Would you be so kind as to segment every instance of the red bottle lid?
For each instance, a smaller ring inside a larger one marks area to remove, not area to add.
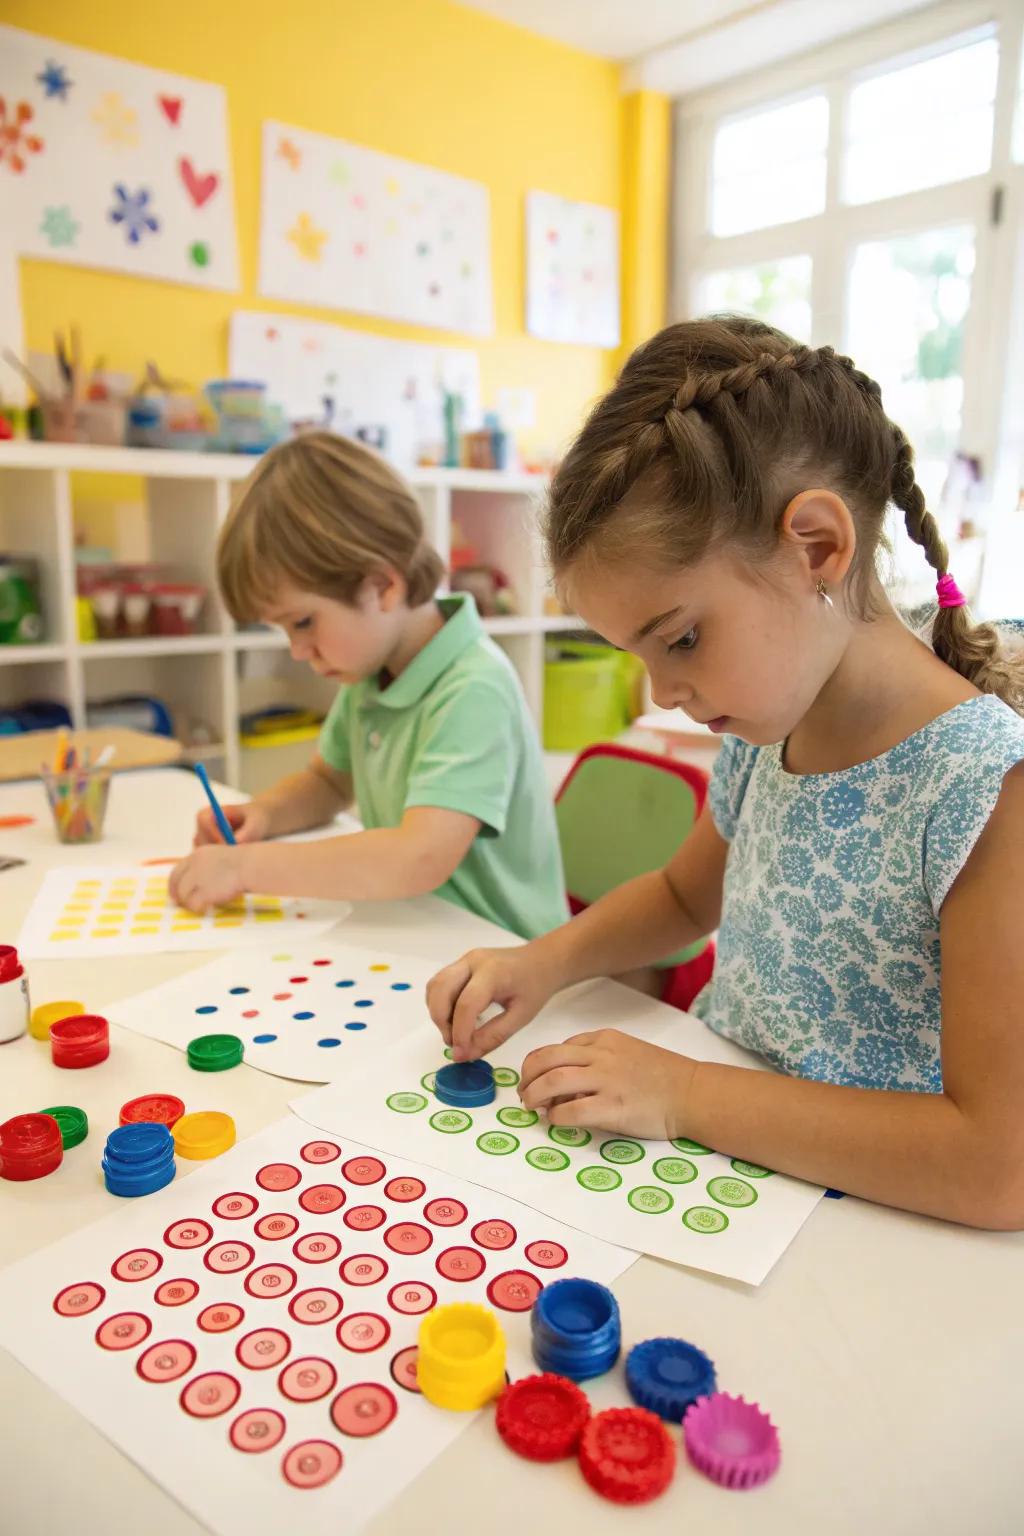
[[[56,1169],[63,1159],[63,1144],[59,1124],[51,1115],[38,1113],[29,1113],[15,1116],[0,1125],[0,1177],[14,1181],[24,1181],[43,1177]]]
[[[654,1498],[668,1487],[675,1470],[675,1448],[662,1420],[647,1410],[636,1407],[605,1410],[590,1419],[583,1432],[579,1449],[579,1463],[586,1481],[605,1498],[624,1504],[637,1504]]]
[[[119,1118],[119,1125],[141,1122],[163,1124],[171,1129],[184,1114],[185,1108],[182,1099],[170,1094],[151,1094],[138,1097],[126,1102],[120,1109]]]
[[[109,1023],[103,1016],[83,1014],[69,1017],[55,1022],[50,1029],[51,1054],[54,1065],[64,1068],[76,1069],[92,1066],[105,1060],[109,1054]]]
[[[551,1373],[523,1378],[506,1386],[498,1400],[496,1412],[496,1427],[503,1440],[514,1451],[525,1458],[543,1462],[559,1460],[575,1452],[590,1414],[590,1405],[586,1394],[572,1381]]]
[[[23,967],[20,962],[17,950],[14,946],[6,945],[0,945],[0,984],[17,979],[23,975]]]

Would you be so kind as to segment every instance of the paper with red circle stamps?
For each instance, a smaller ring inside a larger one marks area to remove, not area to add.
[[[345,1348],[355,1353],[368,1353],[382,1346],[390,1338],[391,1328],[386,1319],[375,1313],[354,1313],[345,1318],[337,1325],[336,1336],[339,1343]]]
[[[378,1182],[386,1176],[386,1167],[378,1158],[371,1156],[360,1156],[348,1160],[342,1167],[342,1176],[351,1183],[358,1185],[368,1185]]]
[[[435,1225],[443,1227],[452,1227],[460,1224],[466,1220],[468,1214],[467,1207],[459,1200],[448,1197],[440,1197],[427,1202],[423,1211],[425,1219]]]
[[[293,1319],[298,1323],[313,1326],[320,1325],[333,1321],[342,1311],[342,1299],[336,1291],[325,1287],[316,1287],[297,1292],[290,1302],[288,1310]]]
[[[485,1270],[486,1262],[482,1254],[474,1248],[457,1246],[447,1249],[438,1256],[435,1266],[439,1274],[450,1281],[465,1282],[477,1279]]]
[[[498,1218],[491,1218],[476,1224],[472,1229],[471,1236],[480,1247],[490,1250],[503,1250],[512,1246],[517,1238],[516,1228],[506,1220]]]
[[[427,1250],[433,1243],[433,1235],[426,1227],[414,1222],[402,1222],[389,1227],[383,1235],[384,1242],[392,1251],[408,1255],[417,1255]]]
[[[336,1446],[321,1440],[307,1440],[292,1447],[285,1455],[282,1461],[282,1472],[286,1480],[295,1488],[318,1488],[331,1481],[341,1469],[343,1461],[342,1453]]]
[[[112,1276],[122,1281],[133,1283],[149,1279],[159,1272],[164,1262],[160,1254],[151,1249],[131,1249],[119,1257],[111,1267]]]
[[[293,1245],[292,1253],[303,1262],[316,1264],[330,1261],[340,1253],[342,1244],[334,1234],[322,1232],[302,1234]]]
[[[341,1148],[332,1142],[324,1140],[316,1140],[307,1143],[300,1149],[300,1157],[308,1163],[315,1165],[322,1165],[336,1160],[341,1154]]]
[[[291,1350],[291,1341],[286,1333],[274,1327],[253,1329],[238,1341],[234,1352],[239,1363],[251,1370],[262,1370],[279,1365],[286,1360]]]
[[[214,1371],[201,1374],[190,1381],[182,1390],[179,1400],[182,1407],[191,1416],[201,1418],[217,1417],[233,1408],[240,1395],[241,1387],[237,1379],[223,1372]]]
[[[413,1201],[421,1197],[426,1191],[426,1187],[423,1181],[413,1176],[400,1176],[390,1180],[384,1189],[385,1196],[390,1200],[401,1203]]]
[[[219,1274],[235,1274],[248,1267],[255,1259],[255,1249],[248,1243],[236,1240],[227,1240],[212,1245],[203,1256],[204,1265],[213,1272]]]
[[[150,1320],[139,1312],[125,1312],[113,1315],[102,1322],[96,1330],[95,1338],[99,1346],[110,1351],[120,1351],[133,1348],[145,1341],[151,1331],[152,1326]]]
[[[308,1188],[299,1196],[299,1205],[310,1214],[323,1215],[328,1214],[342,1207],[347,1199],[345,1192],[339,1186],[328,1184],[318,1184]]]
[[[337,1429],[350,1437],[363,1438],[375,1435],[386,1429],[396,1416],[398,1409],[397,1400],[389,1388],[376,1383],[358,1383],[344,1388],[331,1403],[331,1418]]]
[[[208,1305],[198,1315],[197,1324],[204,1332],[217,1333],[229,1331],[240,1324],[244,1317],[244,1309],[234,1302],[221,1302]]]
[[[388,1272],[388,1266],[384,1258],[371,1254],[356,1254],[343,1261],[340,1270],[342,1280],[351,1285],[366,1285],[374,1283],[385,1277]]]
[[[257,1184],[263,1189],[277,1193],[292,1189],[300,1182],[302,1176],[299,1169],[288,1163],[270,1163],[262,1167],[255,1176]]]
[[[272,1263],[259,1266],[247,1275],[244,1282],[245,1290],[254,1297],[265,1299],[275,1299],[289,1294],[294,1288],[297,1282],[296,1272],[288,1265]]]
[[[300,1402],[318,1401],[332,1391],[337,1381],[337,1373],[331,1362],[319,1357],[302,1357],[294,1360],[282,1370],[278,1378],[278,1386],[282,1394],[291,1401]]]
[[[262,1453],[275,1447],[284,1436],[286,1425],[284,1416],[272,1408],[253,1408],[245,1411],[234,1420],[229,1431],[229,1441],[237,1450],[251,1454]]]
[[[390,1362],[390,1374],[397,1385],[410,1392],[420,1394],[421,1390],[418,1384],[416,1368],[418,1349],[414,1344],[397,1352]]]
[[[95,1310],[104,1300],[106,1294],[105,1287],[95,1282],[89,1281],[76,1283],[65,1287],[57,1294],[52,1303],[53,1309],[61,1317],[74,1317],[83,1316]]]
[[[383,1224],[387,1217],[385,1212],[381,1207],[370,1205],[361,1205],[348,1208],[343,1217],[344,1224],[355,1231],[371,1231]]]
[[[278,1241],[290,1237],[298,1230],[299,1220],[292,1213],[274,1212],[266,1214],[257,1220],[254,1229],[256,1235],[267,1241]]]
[[[191,1343],[183,1339],[172,1339],[151,1344],[136,1361],[136,1371],[144,1381],[159,1384],[169,1382],[184,1376],[192,1367],[196,1358],[196,1351]]]
[[[252,1195],[244,1192],[232,1191],[217,1198],[212,1205],[212,1212],[222,1219],[231,1220],[243,1219],[255,1213],[259,1206],[259,1201]]]
[[[534,1275],[524,1270],[511,1270],[497,1276],[488,1284],[487,1295],[493,1305],[509,1312],[524,1312],[530,1310],[543,1287],[542,1282]]]
[[[432,1309],[437,1304],[437,1291],[427,1282],[414,1281],[402,1281],[393,1286],[388,1294],[388,1304],[397,1312],[404,1315],[420,1315]]]
[[[530,1242],[524,1250],[526,1259],[539,1268],[553,1269],[564,1266],[568,1259],[568,1252],[562,1244],[551,1240],[543,1239]]]
[[[164,1231],[163,1240],[166,1245],[181,1250],[188,1250],[204,1246],[213,1238],[213,1230],[209,1223],[199,1218],[189,1218],[174,1222]]]
[[[193,1300],[200,1290],[198,1284],[190,1278],[167,1279],[158,1285],[154,1293],[154,1300],[160,1305],[173,1307],[182,1305]]]

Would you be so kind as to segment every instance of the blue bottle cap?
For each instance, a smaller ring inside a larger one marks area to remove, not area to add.
[[[616,1362],[621,1344],[621,1329],[618,1305],[611,1291],[596,1282],[578,1278],[565,1278],[551,1283],[541,1291],[531,1311],[532,1352],[540,1369],[581,1381],[603,1374]]]
[[[132,1198],[148,1194],[167,1186],[175,1178],[176,1168],[174,1160],[170,1158],[158,1166],[131,1173],[110,1166],[105,1158],[103,1162],[104,1181],[108,1192],[118,1196]]]
[[[490,1103],[495,1099],[496,1093],[493,1069],[488,1061],[479,1060],[472,1062],[448,1064],[436,1071],[433,1090],[437,1099],[446,1104],[463,1108],[482,1106]]]
[[[680,1339],[654,1338],[638,1344],[631,1349],[626,1361],[626,1379],[629,1390],[636,1403],[670,1422],[680,1423],[688,1407],[700,1397],[712,1395],[716,1389],[715,1365],[701,1349]]]
[[[155,1122],[136,1122],[115,1128],[106,1138],[105,1157],[126,1167],[134,1167],[155,1157],[173,1155],[173,1138],[168,1126]]]

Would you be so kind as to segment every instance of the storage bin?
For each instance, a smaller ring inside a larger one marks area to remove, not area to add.
[[[577,751],[598,741],[613,739],[624,731],[633,717],[635,684],[640,664],[636,658],[607,646],[585,642],[565,641],[549,647],[544,669],[544,717],[543,744],[547,751]]]

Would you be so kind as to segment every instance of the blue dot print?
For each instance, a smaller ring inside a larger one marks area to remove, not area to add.
[[[253,1042],[261,1044],[274,1042],[278,1037],[274,1034],[265,1033],[253,1036]]]
[[[338,988],[349,988],[354,986],[355,984],[354,980],[348,979],[335,981],[335,986]]]
[[[411,984],[405,983],[393,983],[391,986],[391,990],[398,992],[402,992],[410,990]]]
[[[293,1018],[298,1021],[303,1021],[311,1019],[315,1016],[313,1012],[309,1011],[302,1011],[294,1013]]]
[[[196,1008],[196,1013],[200,1015],[207,1015],[215,1013],[218,1011],[216,1005],[203,1005]]]
[[[326,1037],[318,1040],[318,1046],[327,1048],[339,1046],[342,1041],[336,1037]]]
[[[348,1030],[357,1031],[363,1030],[367,1027],[366,1024],[361,1021],[348,1022],[344,1027]]]
[[[230,995],[243,995],[248,993],[250,989],[245,986],[236,986],[229,989]]]
[[[373,1006],[373,999],[360,999],[353,1004],[357,1008],[367,1008]]]

